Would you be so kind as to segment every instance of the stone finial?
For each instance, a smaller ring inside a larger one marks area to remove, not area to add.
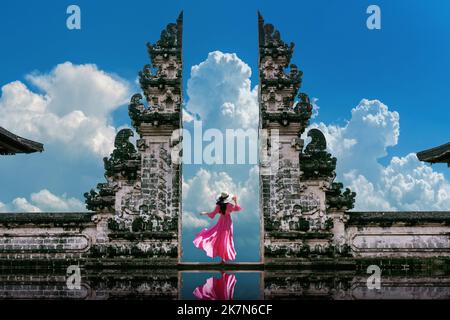
[[[263,123],[263,127],[274,123],[278,123],[285,127],[291,124],[299,125],[299,133],[301,134],[307,126],[312,113],[312,106],[307,95],[299,92],[302,82],[303,72],[294,64],[290,64],[291,59],[294,47],[294,44],[287,45],[281,38],[280,32],[271,24],[266,24],[260,13],[258,13],[259,35],[259,64],[260,86],[260,102],[261,118]]]
[[[274,56],[283,56],[285,61],[284,67],[288,66],[292,55],[295,44],[291,42],[288,46],[281,38],[280,32],[270,23],[265,23],[264,19],[258,11],[258,21],[259,37],[260,57],[268,54]]]
[[[308,132],[308,136],[311,137],[311,142],[306,147],[303,153],[300,153],[300,169],[302,172],[301,179],[304,180],[327,179],[333,180],[335,176],[336,158],[326,151],[326,139],[322,132],[318,129],[312,129]]]
[[[160,38],[155,44],[147,44],[149,54],[152,61],[156,54],[163,53],[170,53],[174,51],[181,55],[182,41],[183,12],[181,12],[178,17],[176,23],[169,23],[166,28],[161,31]]]
[[[140,156],[135,147],[129,140],[134,134],[131,129],[122,129],[117,133],[114,145],[116,147],[109,158],[105,157],[104,159],[105,175],[107,178],[117,176],[115,177],[124,178],[128,180],[136,180],[137,174],[140,164]]]
[[[114,181],[119,179],[136,180],[140,165],[140,156],[137,152],[135,146],[128,140],[134,135],[132,129],[122,129],[117,133],[114,144],[115,148],[109,157],[104,158],[105,177],[107,178],[108,182],[97,184],[97,191],[92,189],[84,194],[86,206],[87,209],[93,211],[100,211],[109,210],[110,212],[114,210],[116,186]]]
[[[303,153],[300,154],[300,169],[302,170],[301,181],[325,179],[323,180],[328,180],[331,184],[326,191],[326,199],[327,209],[348,210],[352,209],[354,206],[356,193],[347,188],[343,191],[343,184],[338,182],[334,182],[336,165],[336,158],[326,151],[327,146],[324,134],[318,129],[312,129],[308,132],[308,136],[311,137],[311,141],[306,147]]]
[[[139,74],[139,81],[147,103],[146,107],[141,101],[142,97],[140,94],[136,94],[132,97],[129,108],[129,114],[137,131],[141,134],[141,124],[145,123],[155,127],[166,125],[178,127],[181,120],[182,86],[182,25],[183,15],[181,13],[176,22],[168,24],[161,34],[160,39],[153,44],[147,44],[148,51],[150,59],[150,63],[145,65],[143,69]]]

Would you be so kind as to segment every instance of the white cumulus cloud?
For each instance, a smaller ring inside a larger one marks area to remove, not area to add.
[[[187,84],[187,92],[189,100],[186,106],[187,110],[200,116],[202,120],[207,120],[211,125],[219,128],[226,127],[241,127],[245,128],[252,127],[257,127],[258,112],[257,91],[257,85],[252,89],[250,80],[251,74],[251,68],[245,63],[234,53],[224,53],[219,51],[209,52],[207,59],[199,64],[192,67],[190,79]]]
[[[26,76],[27,80],[37,88],[37,92],[32,92],[22,81],[14,81],[3,86],[0,101],[0,125],[17,134],[42,142],[46,145],[56,144],[64,150],[71,152],[87,152],[99,156],[106,156],[112,149],[116,129],[111,124],[111,112],[126,102],[130,95],[129,83],[117,77],[100,70],[94,64],[77,65],[68,62],[57,65],[50,73],[44,74],[35,72]]]
[[[78,199],[74,198],[69,198],[65,195],[59,197],[53,194],[49,190],[44,189],[36,193],[31,193],[31,199],[32,203],[38,207],[43,211],[62,211],[60,212],[69,211],[85,211],[85,204]]]
[[[1,200],[0,211],[10,211],[14,212],[25,211],[31,212],[42,211],[85,211],[82,194],[94,186],[103,173],[101,158],[109,155],[114,147],[114,138],[116,133],[122,126],[116,128],[113,124],[113,112],[128,102],[133,84],[115,75],[101,70],[95,64],[82,64],[78,65],[68,62],[56,65],[49,73],[33,72],[25,76],[25,81],[13,81],[2,86],[0,94],[0,126],[21,136],[44,143],[45,151],[41,154],[14,157],[14,161],[5,157],[0,168],[2,180],[15,182],[7,189],[2,189],[0,193]],[[31,195],[23,198],[23,194]]]
[[[387,148],[397,146],[400,134],[400,117],[398,113],[390,110],[386,105],[377,100],[363,99],[352,111],[352,117],[344,126],[332,125],[327,125],[323,123],[314,123],[310,127],[319,128],[326,136],[328,148],[333,155],[337,157],[337,169],[338,179],[357,192],[355,210],[448,210],[450,206],[450,184],[441,173],[436,172],[428,165],[419,161],[415,154],[411,153],[403,157],[393,157],[385,167],[378,161],[388,154]]]
[[[12,200],[11,203],[7,204],[0,203],[0,212],[75,212],[86,211],[84,203],[75,198],[69,198],[65,194],[58,196],[52,193],[48,189],[44,189],[36,193],[32,193],[29,200],[23,197],[18,197]]]

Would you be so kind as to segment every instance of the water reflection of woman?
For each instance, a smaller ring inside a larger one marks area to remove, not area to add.
[[[234,292],[236,281],[234,274],[227,274],[221,271],[221,278],[217,278],[213,277],[208,278],[205,284],[196,288],[193,293],[196,298],[200,300],[233,300]]]

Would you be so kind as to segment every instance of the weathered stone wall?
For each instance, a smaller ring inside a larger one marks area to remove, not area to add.
[[[0,215],[0,259],[8,259],[14,260],[40,258],[44,259],[48,257],[64,259],[69,258],[77,259],[85,255],[92,246],[102,241],[102,232],[99,232],[97,224],[93,222],[94,216],[90,213],[54,213],[50,214],[42,213],[24,213],[10,214],[4,213]]]
[[[355,257],[427,257],[450,256],[450,212],[349,212],[350,218],[346,226],[344,236],[352,252]],[[338,232],[335,236],[339,236]]]

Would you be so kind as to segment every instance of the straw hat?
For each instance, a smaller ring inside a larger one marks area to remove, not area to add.
[[[221,193],[218,197],[217,201],[218,201],[222,199],[224,203],[228,203],[232,197],[226,192],[221,192]]]

